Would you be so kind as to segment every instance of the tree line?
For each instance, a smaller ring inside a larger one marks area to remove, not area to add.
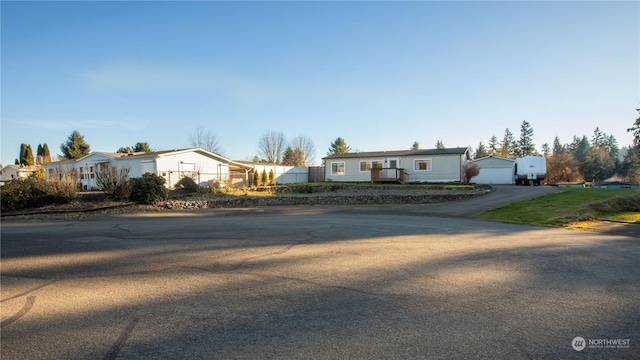
[[[552,145],[545,143],[541,146],[541,152],[537,151],[533,141],[533,128],[529,122],[523,121],[520,128],[520,137],[516,139],[511,131],[507,128],[500,142],[494,134],[489,141],[486,147],[481,141],[474,152],[475,159],[491,155],[514,159],[525,156],[544,156],[547,160],[547,174],[546,178],[549,183],[564,182],[599,181],[614,179],[624,180],[640,184],[640,139],[640,118],[638,118],[632,127],[626,130],[634,133],[634,146],[619,148],[618,143],[615,137],[602,131],[597,127],[590,138],[585,135],[581,136],[573,136],[571,143],[562,143],[557,135],[554,139]]]

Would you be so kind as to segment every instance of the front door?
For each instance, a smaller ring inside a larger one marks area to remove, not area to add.
[[[396,174],[396,169],[399,168],[399,159],[397,158],[391,158],[387,159],[387,172],[386,177],[389,178],[396,178],[397,172]]]

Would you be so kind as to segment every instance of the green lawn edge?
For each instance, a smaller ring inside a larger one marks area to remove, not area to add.
[[[638,223],[640,216],[640,191],[631,189],[598,189],[587,188],[583,189],[567,189],[559,193],[551,194],[474,214],[471,218],[478,219],[499,221],[509,223],[559,227],[577,221],[594,219],[619,222]]]

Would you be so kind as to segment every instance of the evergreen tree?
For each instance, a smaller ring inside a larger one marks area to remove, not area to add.
[[[437,140],[437,141],[435,145],[436,149],[445,149],[445,146],[442,140]]]
[[[475,152],[475,158],[480,158],[485,157],[489,155],[489,153],[486,148],[484,144],[480,140],[478,147]]]
[[[521,125],[520,133],[520,137],[517,143],[517,147],[516,154],[518,157],[522,157],[536,154],[535,146],[533,143],[533,134],[534,132],[532,126],[527,121],[523,121]]]
[[[47,143],[44,143],[43,146],[43,163],[49,163],[53,160],[51,160],[51,156]]]
[[[259,171],[254,171],[253,180],[253,186],[258,187],[256,186],[260,186],[260,176],[258,172]]]
[[[62,152],[63,157],[67,159],[77,159],[87,155],[90,153],[90,146],[85,141],[83,136],[79,132],[74,130],[69,136],[65,143],[61,144],[60,148]]]
[[[262,173],[261,178],[262,185],[268,185],[268,180],[269,182],[267,171],[266,173],[266,169],[264,169]]]
[[[340,137],[338,137],[335,141],[330,144],[330,147],[328,152],[327,155],[340,154],[350,153],[351,149],[346,143],[344,139]]]
[[[27,144],[23,143],[22,142],[20,149],[19,161],[19,165],[26,165],[27,149]]]
[[[562,145],[560,141],[558,136],[557,135],[554,139],[552,152],[554,156],[555,155],[565,153],[567,152],[566,146]]]
[[[38,144],[36,155],[36,164],[43,164],[44,162],[44,152],[43,148],[41,144]]]
[[[497,155],[500,153],[499,149],[499,145],[497,137],[494,134],[489,141],[488,146],[488,151],[489,155]]]
[[[148,143],[146,142],[139,142],[134,145],[133,150],[135,152],[152,152],[152,151]]]
[[[502,141],[500,144],[500,156],[506,158],[516,158],[516,151],[517,145],[515,141],[514,137],[511,131],[506,127],[504,136]]]
[[[34,157],[32,149],[30,145],[27,145],[25,159],[24,165],[27,166],[33,166],[35,163]]]
[[[419,150],[420,148],[419,142],[418,141],[414,141],[414,142],[411,147],[410,150]]]
[[[305,162],[304,157],[301,150],[297,148],[293,149],[290,147],[286,147],[283,157],[282,164],[286,166],[296,166],[300,167],[305,166]]]
[[[271,185],[275,184],[275,176],[273,168],[272,170],[271,168],[268,175],[269,179],[269,185]]]
[[[573,141],[568,147],[570,154],[571,152],[579,163],[584,163],[587,159],[588,154],[591,148],[591,144],[586,136],[581,137],[574,136]]]
[[[16,158],[14,164],[15,165],[20,165],[20,161]]]
[[[634,140],[633,141],[635,147],[640,148],[640,117],[638,117],[635,121],[632,127],[627,129],[627,132],[632,132]],[[637,112],[640,113],[640,109],[636,109]]]
[[[640,185],[640,147],[632,147],[627,153],[621,165],[621,174],[629,181]]]
[[[542,154],[546,157],[551,155],[551,149],[548,143],[544,143],[542,146]]]
[[[315,145],[313,141],[309,136],[300,135],[291,139],[289,146],[295,151],[299,153],[302,159],[298,166],[305,166],[313,164],[315,162],[316,150]]]
[[[133,153],[133,149],[132,148],[127,146],[128,147],[120,147],[116,152],[116,153],[120,153],[129,154]]]
[[[584,165],[588,168],[588,172],[592,175],[594,180],[606,180],[615,174],[619,169],[619,162],[618,157],[619,151],[616,138],[605,133],[596,128],[591,143],[591,147],[587,154],[587,161]]]

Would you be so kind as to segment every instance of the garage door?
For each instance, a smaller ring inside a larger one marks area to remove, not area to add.
[[[471,181],[480,184],[513,184],[513,168],[481,168],[479,174],[471,179]]]

